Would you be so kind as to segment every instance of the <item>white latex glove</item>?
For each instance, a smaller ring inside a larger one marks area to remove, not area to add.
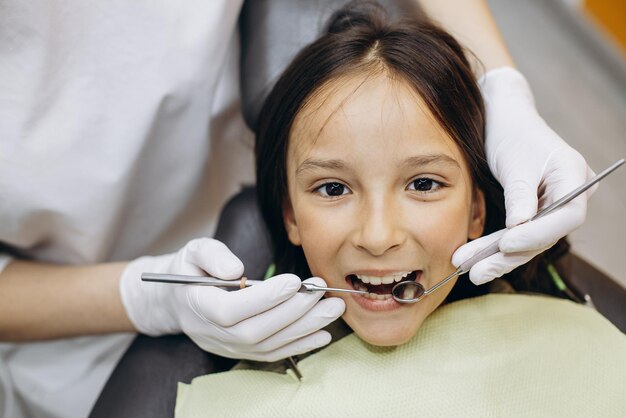
[[[522,74],[510,67],[502,67],[486,73],[479,81],[486,108],[486,152],[489,166],[494,176],[504,188],[506,212],[506,226],[511,229],[503,234],[500,243],[500,252],[474,265],[470,272],[470,280],[476,284],[483,284],[496,278],[531,260],[535,256],[553,245],[561,238],[578,228],[585,220],[587,200],[595,188],[576,198],[560,209],[535,221],[521,225],[540,210],[584,183],[593,174],[580,154],[564,142],[545,122],[536,111],[533,96],[529,86]],[[459,248],[453,256],[452,263],[457,266],[494,241],[493,234],[473,241]]]
[[[123,304],[131,321],[140,332],[153,336],[183,332],[204,350],[226,357],[262,361],[274,361],[290,356],[304,353],[329,343],[331,334],[320,329],[336,319],[344,312],[345,304],[340,298],[328,298],[320,300],[324,292],[298,293],[302,282],[296,275],[284,274],[269,279],[261,284],[230,292],[212,286],[166,284],[143,282],[139,278],[143,272],[195,275],[209,275],[226,280],[237,279],[243,275],[244,267],[240,260],[222,243],[212,239],[204,238],[191,241],[177,253],[155,257],[143,257],[131,262],[123,272],[120,282],[120,290]],[[313,278],[306,280],[325,287],[325,282],[319,278]]]

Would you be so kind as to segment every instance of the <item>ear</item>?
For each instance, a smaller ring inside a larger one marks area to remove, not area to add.
[[[478,238],[483,235],[486,219],[486,207],[484,194],[481,189],[475,188],[473,194],[471,209],[470,221],[468,231],[468,239],[474,239]]]
[[[283,219],[285,228],[290,242],[295,246],[301,246],[301,240],[298,228],[296,222],[292,204],[291,203],[290,199],[287,199],[283,206]]]

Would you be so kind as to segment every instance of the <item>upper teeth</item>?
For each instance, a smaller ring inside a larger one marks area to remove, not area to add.
[[[380,277],[378,276],[356,275],[356,277],[364,283],[375,285],[386,284],[390,284],[394,282],[399,282],[404,278],[412,272],[408,271],[406,272],[401,272],[390,275]]]

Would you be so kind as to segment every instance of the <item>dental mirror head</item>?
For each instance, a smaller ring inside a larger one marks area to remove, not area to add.
[[[414,303],[418,301],[423,297],[425,293],[425,289],[420,283],[413,281],[405,281],[397,284],[392,288],[391,294],[394,299],[395,300],[400,303]]]

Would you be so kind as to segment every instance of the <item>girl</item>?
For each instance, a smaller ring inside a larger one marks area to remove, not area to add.
[[[448,297],[448,301],[485,294],[490,287],[475,287],[463,276],[416,305],[402,306],[390,298],[391,287],[399,280],[417,280],[427,289],[455,270],[450,261],[455,250],[465,242],[504,228],[503,191],[491,175],[486,162],[483,141],[485,120],[483,102],[462,48],[451,36],[423,20],[384,25],[384,10],[368,4],[338,13],[330,25],[328,34],[301,52],[276,85],[261,114],[257,140],[257,189],[262,212],[273,238],[278,272],[293,272],[303,277],[314,275],[324,278],[330,286],[366,289],[377,296],[338,295],[346,301],[345,322],[365,340],[378,345],[396,345],[412,337],[424,319]],[[564,242],[530,264],[508,275],[506,279],[516,290],[556,292],[545,271],[546,262],[567,250]]]

